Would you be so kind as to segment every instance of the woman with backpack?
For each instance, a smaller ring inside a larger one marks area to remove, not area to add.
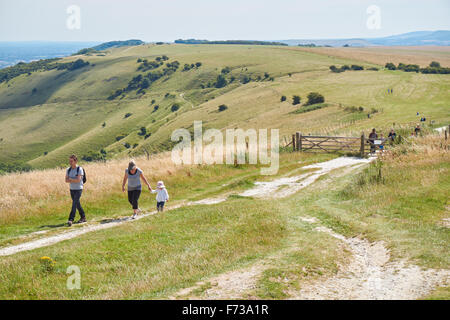
[[[78,160],[76,155],[72,154],[69,158],[69,162],[70,166],[66,172],[65,182],[70,184],[70,192],[72,200],[72,207],[69,215],[68,224],[69,227],[72,226],[75,216],[77,208],[80,215],[80,220],[76,223],[82,223],[86,222],[85,213],[81,205],[80,200],[82,194],[84,183],[86,182],[85,173],[82,167],[77,165]]]
[[[128,200],[132,206],[133,210],[133,214],[132,218],[135,219],[138,213],[142,212],[138,205],[138,201],[141,193],[142,187],[140,179],[142,179],[147,186],[150,191],[152,191],[152,189],[144,175],[142,170],[136,166],[135,162],[133,160],[129,162],[128,168],[125,170],[125,174],[123,180],[122,187],[122,191],[125,192],[125,185],[128,180]]]

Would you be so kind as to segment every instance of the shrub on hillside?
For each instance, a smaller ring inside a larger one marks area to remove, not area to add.
[[[294,95],[292,98],[293,102],[291,103],[294,105],[300,104],[301,100],[301,97],[297,95]]]
[[[286,96],[283,95],[283,97],[282,95],[280,101],[282,102],[286,101]]]
[[[223,104],[219,106],[218,109],[219,113],[220,112],[224,111],[229,108],[225,105]]]
[[[309,105],[321,103],[325,102],[325,100],[324,96],[316,92],[310,92],[307,97],[308,101],[307,101],[306,105]]]
[[[397,69],[395,65],[392,63],[386,63],[385,68],[389,70],[395,70]]]
[[[171,110],[173,112],[177,111],[180,107],[178,103],[176,103],[172,105]]]

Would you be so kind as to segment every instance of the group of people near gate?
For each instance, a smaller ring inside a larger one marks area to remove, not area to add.
[[[369,138],[371,153],[375,153],[376,148],[378,147],[381,152],[384,150],[384,144],[386,141],[383,134],[378,135],[375,128],[373,128],[371,133],[369,134]],[[396,132],[392,129],[391,129],[388,135],[387,141],[388,140],[392,144],[395,140],[397,136]]]
[[[133,211],[132,219],[135,219],[142,211],[139,207],[138,203],[142,189],[141,181],[145,183],[151,193],[156,193],[157,210],[159,213],[163,211],[165,202],[169,201],[169,196],[163,181],[157,181],[156,190],[153,190],[143,173],[143,171],[138,167],[134,161],[130,161],[124,175],[122,185],[122,191],[125,192],[125,186],[127,183],[128,200],[132,207]],[[84,184],[86,181],[86,174],[83,168],[78,165],[78,160],[76,155],[71,155],[69,159],[70,167],[66,170],[65,182],[70,184],[70,193],[72,200],[72,207],[69,215],[68,226],[71,226],[74,222],[75,216],[77,209],[80,215],[80,218],[77,223],[82,223],[86,222],[86,215],[81,205],[80,199],[84,188]]]

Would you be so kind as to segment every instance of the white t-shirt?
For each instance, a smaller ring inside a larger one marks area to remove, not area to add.
[[[76,179],[78,175],[84,176],[84,171],[82,167],[80,167],[77,165],[78,166],[74,169],[73,170],[71,166],[66,172],[67,173],[70,179]],[[82,190],[83,188],[83,177],[81,177],[80,182],[76,183],[70,183],[70,190]],[[78,169],[78,167],[79,168],[79,172]]]

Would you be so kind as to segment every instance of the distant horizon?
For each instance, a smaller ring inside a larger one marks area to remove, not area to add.
[[[290,38],[268,39],[258,39],[236,38],[210,39],[206,38],[184,37],[179,37],[175,39],[166,41],[152,40],[145,40],[140,38],[134,37],[127,38],[121,39],[116,38],[107,40],[40,40],[0,40],[0,43],[67,43],[103,43],[113,41],[124,41],[133,39],[140,40],[146,43],[154,43],[158,42],[173,43],[180,38],[184,40],[191,39],[213,41],[241,40],[244,41],[272,41],[295,40],[346,40],[369,39],[375,39],[414,33],[421,32],[436,32],[443,31],[450,32],[450,29],[438,29],[436,30],[416,30],[402,33],[390,34],[385,36],[373,37],[335,37],[313,38]]]

